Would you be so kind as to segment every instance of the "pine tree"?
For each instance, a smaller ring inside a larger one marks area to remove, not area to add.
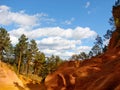
[[[8,33],[4,28],[0,28],[0,60],[4,59],[3,58],[3,52],[6,52],[8,50],[10,43],[10,38]]]
[[[45,54],[40,52],[41,51],[38,51],[35,56],[34,65],[34,74],[38,75],[41,68],[42,68],[43,64],[45,61]]]
[[[15,59],[14,50],[15,49],[12,44],[10,44],[8,49],[6,53],[7,59],[7,61],[8,63],[13,65],[15,63]]]
[[[116,27],[115,26],[114,18],[112,17],[110,18],[109,19],[109,24],[112,26],[111,29],[108,29],[105,34],[106,35],[103,35],[105,43],[106,42],[103,48],[103,52],[107,51],[108,47],[108,43],[111,38],[114,31]]]
[[[90,59],[92,56],[93,58],[93,52],[91,50],[88,55]]]
[[[17,60],[18,58],[18,68],[17,72],[19,75],[20,72],[21,64],[24,64],[23,59],[25,58],[23,58],[27,51],[28,43],[27,41],[28,39],[23,33],[19,39],[18,38],[19,41],[17,45],[16,44],[16,49],[18,57]]]
[[[92,49],[93,56],[95,56],[101,54],[101,47],[100,49],[99,45],[95,44]]]
[[[101,54],[103,51],[103,42],[102,38],[98,35],[97,36],[95,39],[94,45],[95,44],[92,49],[93,54],[96,55]]]
[[[113,31],[108,29],[106,32],[106,34],[102,37],[106,38],[103,40],[109,40],[112,36]]]
[[[31,63],[35,62],[32,60],[35,60],[36,55],[38,51],[38,49],[36,41],[32,39],[29,44],[28,46],[27,55],[26,69],[26,72],[28,75],[29,71],[30,63]]]
[[[82,60],[88,59],[89,57],[85,52],[81,52],[79,55],[79,59]]]

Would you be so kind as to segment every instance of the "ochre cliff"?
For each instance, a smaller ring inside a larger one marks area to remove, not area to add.
[[[54,73],[48,75],[45,80],[45,84],[47,88],[47,90],[120,90],[120,6],[116,6],[118,7],[113,7],[113,14],[115,21],[116,29],[113,34],[108,47],[108,51],[100,56],[94,57],[90,59],[82,61],[70,61],[66,62],[59,67]]]
[[[113,50],[115,50],[119,48],[120,46],[120,4],[119,6],[115,7],[117,6],[113,6],[113,11],[112,11],[115,23],[116,28],[117,29],[113,32],[112,37],[109,44],[108,48],[109,50],[108,51],[115,49]]]

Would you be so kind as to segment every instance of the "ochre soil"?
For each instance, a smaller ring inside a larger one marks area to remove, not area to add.
[[[46,89],[43,83],[37,83],[33,81],[28,78],[25,78],[25,76],[19,75],[19,78],[14,71],[13,69],[12,71],[12,67],[5,63],[1,62],[0,63],[0,90],[46,90]]]
[[[81,61],[70,61],[66,62],[59,67],[58,70],[51,74],[47,76],[47,78],[45,80],[45,84],[47,88],[47,90],[120,90],[120,50],[111,51],[107,52],[106,53],[92,58],[87,60]]]

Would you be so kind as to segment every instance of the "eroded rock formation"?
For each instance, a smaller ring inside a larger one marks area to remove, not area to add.
[[[47,76],[45,80],[45,84],[47,88],[47,90],[120,90],[120,5],[118,5],[113,7],[113,14],[116,25],[116,29],[112,36],[112,37],[109,44],[108,51],[105,53],[101,55],[87,60],[81,61],[72,61],[66,62],[58,68],[58,70],[51,74]]]

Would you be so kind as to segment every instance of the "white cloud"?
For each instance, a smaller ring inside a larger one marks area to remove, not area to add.
[[[4,11],[8,11],[10,8],[10,7],[3,5],[1,6],[0,7],[0,12]]]
[[[51,56],[52,54],[57,55],[64,59],[68,59],[69,58],[76,53],[72,52],[66,51],[61,51],[48,49],[45,49],[41,51],[46,52],[46,56]]]
[[[58,50],[69,50],[75,48],[77,44],[81,44],[81,41],[79,40],[71,40],[60,37],[50,37],[46,38],[41,39],[43,40],[38,41],[38,43],[41,49],[44,49],[48,47],[51,49]]]
[[[106,47],[109,43],[110,39],[108,39],[104,41],[103,44],[104,45],[106,45]]]
[[[12,44],[15,45],[17,42],[18,44],[18,37],[17,37],[10,35],[10,39]]]
[[[47,14],[43,13],[39,13],[32,15],[26,14],[24,10],[22,10],[18,12],[12,12],[10,7],[3,5],[1,5],[0,8],[0,24],[5,25],[9,25],[14,24],[20,27],[31,26],[29,27],[35,26],[41,24],[40,21],[42,22],[43,21],[47,23],[54,22],[55,22],[55,19],[51,18],[49,18]]]
[[[86,2],[85,8],[88,8],[90,6],[90,2],[88,2],[90,1]]]
[[[47,56],[53,55],[51,54],[57,55],[65,59],[67,59],[71,57],[71,56],[75,54],[79,54],[80,52],[84,52],[88,53],[91,49],[91,47],[87,46],[81,46],[73,48],[73,51],[72,49],[66,50],[62,50],[52,49],[48,48],[50,49],[41,49],[42,52],[46,53]],[[70,50],[72,51],[69,51]]]
[[[45,49],[41,51],[46,52],[47,56],[48,55],[54,54],[58,51],[49,49]]]
[[[73,30],[72,37],[76,39],[81,39],[88,38],[96,36],[96,32],[87,27],[85,28],[79,27],[77,27]]]
[[[78,40],[86,38],[95,37],[96,36],[96,32],[87,27],[86,28],[78,27],[80,26],[76,27],[75,29],[68,28],[70,29],[66,29],[58,27],[54,27],[40,28],[31,30],[23,27],[24,28],[19,28],[15,30],[11,30],[9,33],[12,35],[17,36],[21,36],[19,35],[24,34],[31,38],[34,38],[47,37],[45,36],[50,37],[58,37],[56,36],[61,37],[62,37],[70,39],[72,38],[73,39],[77,39],[75,40],[80,39]]]
[[[89,46],[79,46],[81,47],[77,47],[76,53],[80,54],[78,53],[83,52],[84,52],[88,53],[91,49],[91,47]]]
[[[38,17],[41,16],[37,14],[35,15],[29,15],[24,13],[24,11],[16,12],[11,12],[11,11],[10,7],[2,5],[1,7],[0,5],[0,24],[7,25],[12,24],[16,24],[22,26],[27,26],[25,25],[31,26],[35,25],[37,23]]]

